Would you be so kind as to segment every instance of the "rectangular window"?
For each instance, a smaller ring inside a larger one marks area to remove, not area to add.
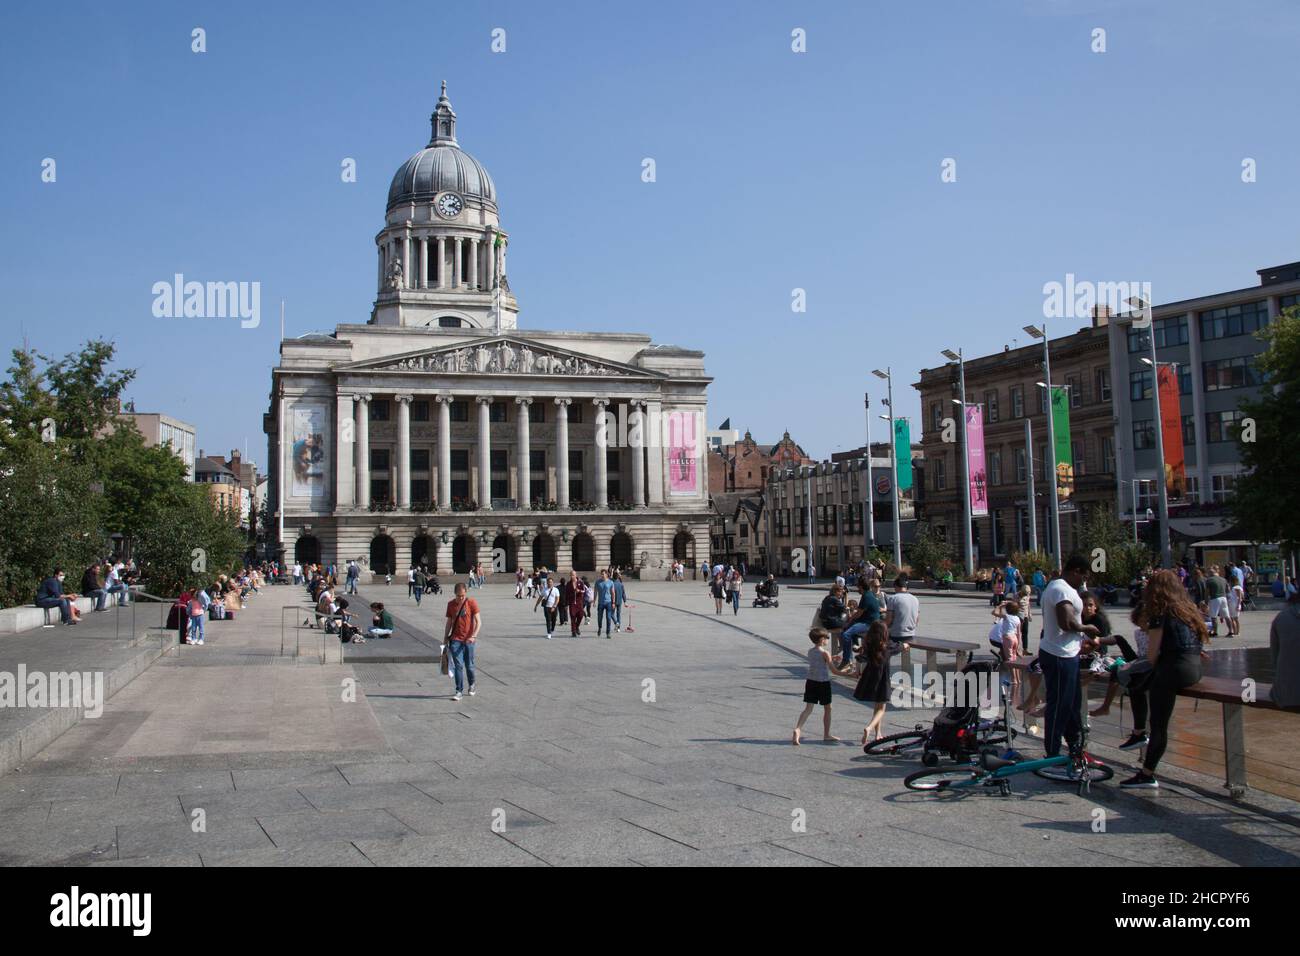
[[[1236,476],[1225,474],[1212,475],[1212,502],[1217,503],[1222,503],[1230,498],[1235,487]]]
[[[1017,448],[1015,451],[1015,459],[1016,479],[1019,484],[1027,481],[1027,466],[1025,448]]]
[[[1181,421],[1182,440],[1185,448],[1195,446],[1195,419],[1193,415],[1182,415]]]
[[[1114,474],[1115,470],[1115,446],[1113,437],[1102,437],[1101,444],[1101,452],[1102,458],[1101,465],[1103,474]]]
[[[507,421],[507,406],[505,402],[495,401],[489,404],[489,422],[494,423],[503,423]]]
[[[1149,329],[1145,328],[1137,329],[1130,325],[1127,332],[1127,340],[1128,352],[1132,354],[1140,352],[1150,352],[1150,346]]]
[[[530,472],[535,474],[540,473],[544,473],[546,469],[546,454],[545,450],[530,450],[529,457],[529,462]]]
[[[1268,307],[1266,299],[1259,301],[1202,312],[1200,316],[1200,328],[1202,340],[1216,339],[1253,334],[1268,325]]]
[[[583,423],[583,414],[584,405],[579,403],[568,406],[568,421],[571,423]]]
[[[463,449],[450,449],[450,468],[453,473],[466,473],[469,469],[469,450]]]
[[[1178,346],[1188,344],[1188,327],[1186,314],[1153,321],[1152,326],[1154,330],[1156,347],[1161,348]]]
[[[989,464],[988,471],[989,475],[988,480],[990,486],[994,486],[1002,484],[1001,460],[1001,452],[993,452],[988,455]]]
[[[450,491],[453,501],[461,501],[470,499],[469,484],[468,479],[462,478],[452,478]]]
[[[942,406],[938,403],[932,403],[931,408],[931,430],[938,433],[942,428]]]
[[[1139,371],[1130,372],[1130,401],[1150,400],[1152,396],[1153,377],[1150,368]]]
[[[369,421],[384,422],[389,421],[390,417],[389,410],[389,402],[385,399],[374,399],[369,404]]]
[[[946,490],[946,459],[942,457],[934,459],[934,486],[936,491]]]
[[[617,449],[610,448],[605,451],[606,461],[606,468],[609,473],[618,473],[620,470],[620,451]]]
[[[546,420],[546,406],[540,401],[534,400],[529,406],[529,423],[544,423]]]
[[[998,392],[995,390],[985,392],[984,396],[987,420],[991,423],[996,423],[999,419]]]
[[[1111,402],[1111,394],[1110,370],[1106,368],[1099,368],[1096,372],[1096,393],[1100,402]]]
[[[1080,440],[1073,440],[1071,443],[1071,454],[1073,471],[1076,476],[1084,475],[1086,470],[1085,464],[1084,443]]]
[[[1206,413],[1206,422],[1207,442],[1215,443],[1222,442],[1232,442],[1236,440],[1239,424],[1244,417],[1242,410],[1236,409],[1216,412]]]
[[[583,469],[583,450],[572,449],[568,451],[569,467],[570,474],[581,474]]]
[[[376,448],[370,449],[370,468],[372,473],[389,471],[389,449]]]
[[[1155,433],[1153,420],[1134,420],[1133,425],[1134,448],[1139,450],[1155,448]]]
[[[469,422],[469,407],[468,402],[461,400],[455,400],[450,403],[449,412],[450,421],[455,422]]]
[[[412,422],[428,422],[430,419],[429,401],[425,400],[416,400],[411,402],[410,409],[410,418]]]
[[[1073,409],[1080,407],[1082,400],[1082,395],[1079,377],[1075,375],[1071,375],[1066,377],[1066,383],[1069,390],[1069,398],[1070,408]]]
[[[494,477],[490,479],[490,493],[492,498],[496,500],[509,498],[509,482],[508,478],[496,478]]]
[[[1194,503],[1200,502],[1199,484],[1199,480],[1198,476],[1188,474],[1185,479],[1185,500]]]
[[[508,470],[508,455],[506,450],[490,449],[490,470],[493,472],[504,472]]]
[[[430,482],[426,479],[413,479],[411,482],[411,497],[413,505],[427,504],[431,501],[430,496]]]
[[[1023,386],[1014,386],[1010,388],[1011,414],[1013,419],[1018,419],[1024,417],[1024,393]]]
[[[391,495],[391,485],[389,479],[385,478],[371,478],[371,502],[389,502]]]
[[[535,478],[530,476],[530,501],[546,502],[547,498],[547,482],[545,478]]]
[[[1046,414],[1049,407],[1048,389],[1036,385],[1035,388],[1039,395],[1038,403],[1040,413]]]
[[[412,473],[428,472],[430,468],[430,454],[428,449],[411,449],[410,458],[410,465]]]
[[[1179,364],[1178,369],[1179,391],[1180,395],[1190,395],[1192,390],[1192,376],[1190,364]]]
[[[1206,392],[1262,385],[1264,380],[1256,369],[1252,358],[1245,356],[1203,363],[1203,376]]]

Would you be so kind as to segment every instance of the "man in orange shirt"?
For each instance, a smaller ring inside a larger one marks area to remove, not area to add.
[[[446,628],[444,640],[448,645],[453,668],[456,690],[453,701],[461,701],[467,676],[469,696],[475,696],[476,692],[474,665],[474,646],[481,627],[480,609],[476,601],[467,597],[466,584],[458,583],[455,587],[455,597],[448,603]]]

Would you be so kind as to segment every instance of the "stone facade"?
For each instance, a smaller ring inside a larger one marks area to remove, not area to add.
[[[705,435],[707,377],[701,352],[651,342],[640,333],[520,332],[515,298],[509,291],[494,185],[479,163],[459,149],[445,88],[433,117],[434,138],[393,177],[385,228],[379,235],[378,297],[369,322],[283,341],[264,427],[268,437],[273,518],[284,523],[280,546],[287,559],[341,562],[355,558],[374,573],[400,572],[419,562],[440,573],[461,573],[477,563],[500,572],[537,565],[588,572],[607,565],[658,569],[676,557],[693,563],[708,554],[708,470]]]

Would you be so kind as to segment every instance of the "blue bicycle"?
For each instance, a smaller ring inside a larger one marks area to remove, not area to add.
[[[1076,784],[1079,795],[1089,792],[1091,782],[1108,780],[1115,774],[1113,769],[1086,752],[1082,747],[1076,754],[1035,759],[1009,759],[998,756],[993,749],[985,749],[965,767],[921,770],[906,777],[903,784],[910,789],[921,791],[956,791],[987,787],[996,788],[1002,796],[1011,796],[1012,790],[1010,778],[1019,774],[1031,772],[1040,777],[1058,782]]]

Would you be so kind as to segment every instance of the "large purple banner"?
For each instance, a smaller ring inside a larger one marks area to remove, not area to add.
[[[988,516],[987,484],[983,428],[983,407],[978,405],[967,405],[965,410],[968,468],[971,509],[971,516]]]

